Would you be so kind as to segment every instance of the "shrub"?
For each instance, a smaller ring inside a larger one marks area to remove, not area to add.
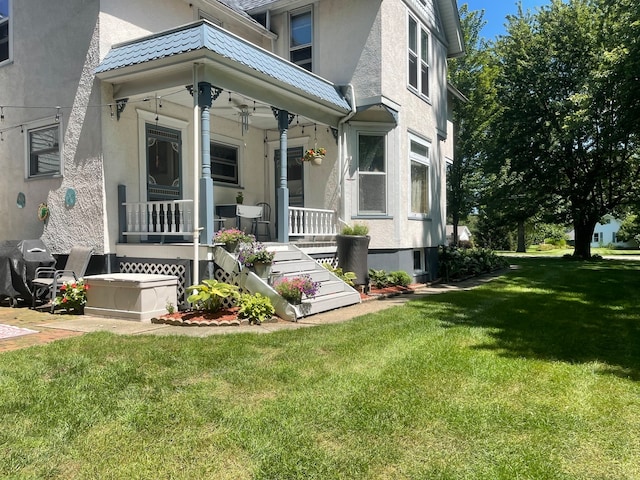
[[[497,255],[491,250],[479,248],[466,250],[454,248],[446,248],[439,251],[439,276],[443,277],[448,280],[455,280],[493,271],[508,266],[508,261],[504,258]]]
[[[544,244],[539,244],[536,248],[537,251],[548,251],[556,249],[556,246],[552,244],[546,243],[542,243]]]
[[[354,282],[356,278],[356,274],[350,271],[348,272],[343,272],[343,269],[339,267],[334,267],[328,263],[322,263],[323,267],[330,271],[339,278],[350,286],[354,287]]]
[[[260,324],[269,319],[274,315],[275,310],[270,299],[269,298],[258,293],[254,295],[248,294],[240,294],[239,305],[239,315],[243,318],[248,318],[250,323]]]
[[[386,271],[381,269],[379,270],[369,269],[369,276],[371,284],[376,288],[384,288],[390,285],[390,280],[388,275]]]
[[[187,301],[193,304],[196,309],[210,312],[214,312],[221,309],[223,300],[228,298],[237,299],[239,295],[238,292],[238,287],[212,279],[206,279],[200,284],[191,286],[187,288],[187,292],[192,292]]]
[[[412,279],[408,273],[404,271],[400,270],[398,271],[394,271],[389,273],[388,277],[391,284],[395,286],[407,286],[410,284]]]

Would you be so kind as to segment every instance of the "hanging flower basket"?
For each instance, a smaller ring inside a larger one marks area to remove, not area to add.
[[[323,159],[326,154],[326,149],[322,147],[311,149],[306,150],[302,160],[310,162],[314,165],[321,165]]]

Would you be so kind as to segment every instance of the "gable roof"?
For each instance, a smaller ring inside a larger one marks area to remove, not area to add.
[[[201,54],[230,61],[257,76],[269,79],[317,100],[335,109],[347,112],[351,110],[349,103],[334,84],[275,55],[205,20],[201,20],[187,25],[118,45],[114,45],[95,71],[101,79],[107,80],[122,71],[130,70],[134,67],[188,54]]]

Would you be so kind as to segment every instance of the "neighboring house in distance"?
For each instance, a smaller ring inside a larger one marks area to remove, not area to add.
[[[634,241],[626,242],[619,241],[617,237],[617,232],[619,231],[622,221],[607,213],[603,218],[606,223],[597,223],[594,229],[591,245],[592,248],[613,246],[615,248],[638,248],[638,244]],[[573,229],[567,233],[568,242],[570,245],[574,245],[575,239],[575,233]]]
[[[245,204],[269,203],[272,207],[272,236],[279,242],[296,242],[317,258],[334,256],[333,237],[344,223],[367,223],[371,237],[369,263],[372,268],[408,271],[417,282],[434,278],[437,272],[437,248],[445,242],[446,162],[453,159],[453,132],[447,109],[447,58],[464,54],[456,0],[109,0],[0,0],[0,121],[1,202],[5,223],[0,239],[42,238],[53,254],[66,254],[78,242],[95,247],[94,265],[105,272],[130,268],[133,261],[156,265],[181,263],[201,278],[213,268],[212,240],[221,206],[234,204],[237,191],[243,191]],[[325,146],[327,153],[320,167],[301,161],[305,149]],[[45,223],[36,216],[39,203],[46,203],[51,213]]]
[[[472,234],[468,227],[464,225],[458,225],[458,242],[462,245],[471,243],[471,238]],[[451,245],[453,242],[453,234],[454,230],[453,225],[446,225],[446,235],[447,245]]]
[[[593,239],[592,237],[591,247],[611,246],[621,248],[637,248],[638,246],[636,242],[623,242],[618,240],[617,233],[619,231],[622,221],[608,214],[604,216],[606,223],[597,223],[594,229]]]

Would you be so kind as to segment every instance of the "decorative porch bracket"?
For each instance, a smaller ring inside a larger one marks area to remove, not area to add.
[[[125,108],[129,99],[130,98],[122,98],[124,99],[120,99],[116,100],[116,117],[119,122],[121,115]]]
[[[288,215],[289,207],[289,197],[287,173],[288,162],[287,155],[287,137],[288,127],[295,116],[286,111],[272,107],[272,110],[278,122],[278,128],[280,132],[280,161],[279,184],[277,192],[277,240],[282,243],[288,243],[289,239],[289,219]]]

